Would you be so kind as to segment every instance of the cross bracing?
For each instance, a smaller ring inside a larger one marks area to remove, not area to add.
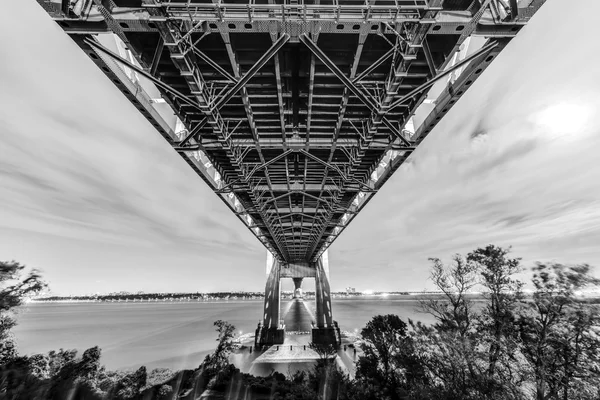
[[[357,214],[438,123],[545,1],[539,0],[205,0],[174,1],[142,0],[37,0],[173,147],[280,262],[315,262]],[[174,125],[156,104],[163,101],[178,118]],[[119,52],[107,45],[105,35],[113,36]],[[481,38],[479,47],[468,48],[470,38]]]

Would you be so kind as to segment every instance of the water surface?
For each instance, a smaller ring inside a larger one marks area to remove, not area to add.
[[[263,306],[262,300],[247,301],[191,302],[87,303],[31,303],[24,307],[18,316],[18,325],[14,330],[20,353],[25,354],[43,353],[61,348],[83,350],[96,345],[102,349],[102,362],[108,369],[129,369],[145,365],[150,368],[165,367],[176,369],[197,367],[205,355],[214,350],[216,335],[213,324],[215,320],[222,319],[234,324],[238,330],[244,333],[254,332]],[[353,332],[360,330],[374,314],[397,314],[401,317],[430,322],[432,317],[414,311],[418,301],[390,295],[389,297],[334,299],[332,307],[334,316],[342,330]],[[282,310],[287,309],[283,300]]]

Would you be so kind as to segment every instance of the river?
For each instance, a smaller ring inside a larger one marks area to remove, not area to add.
[[[133,369],[145,364],[149,368],[164,367],[173,369],[196,368],[205,356],[214,349],[216,336],[212,322],[221,319],[230,322],[242,333],[253,333],[257,325],[262,307],[262,300],[234,301],[147,302],[125,303],[29,303],[20,310],[17,317],[18,324],[14,329],[20,353],[29,355],[62,348],[82,351],[97,344],[102,350],[102,363],[109,369]],[[416,311],[418,302],[405,296],[384,297],[367,297],[334,299],[332,306],[335,319],[343,331],[358,331],[376,314],[395,314],[405,319],[409,318],[425,322],[431,322],[431,316]],[[282,310],[286,302],[282,301]]]

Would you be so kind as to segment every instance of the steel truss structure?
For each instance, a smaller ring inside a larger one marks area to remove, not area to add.
[[[314,263],[360,211],[543,4],[542,0],[53,0],[37,1],[183,158],[281,263]],[[420,125],[413,128],[414,117],[436,85],[439,89]],[[485,37],[483,46],[468,53],[464,48],[471,37]],[[177,115],[175,123],[160,112],[160,102]],[[117,50],[101,39],[106,34],[113,34]]]

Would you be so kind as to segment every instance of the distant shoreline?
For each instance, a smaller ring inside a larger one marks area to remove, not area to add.
[[[257,292],[244,292],[240,293],[224,292],[217,292],[215,293],[136,293],[138,294],[127,293],[87,296],[51,296],[33,299],[29,300],[36,303],[65,302],[71,303],[76,302],[205,302],[241,300],[243,301],[264,300],[264,294]],[[392,298],[403,297],[414,299],[425,296],[430,297],[436,297],[442,295],[432,293],[426,294],[422,293],[394,292],[376,292],[371,294],[338,292],[333,292],[331,298],[340,299],[355,299]],[[304,300],[314,300],[315,292],[304,292]],[[289,300],[293,298],[293,294],[285,292],[281,294],[281,300]]]
[[[53,296],[41,298],[31,299],[29,303],[169,303],[173,302],[182,303],[204,303],[246,301],[262,301],[265,296],[261,293],[254,292],[236,293],[218,292],[220,293],[177,293],[169,294],[165,293],[113,294],[93,296]],[[410,292],[382,292],[369,294],[336,292],[331,294],[333,299],[340,300],[407,300],[412,301],[434,299],[444,299],[445,297],[442,293]],[[580,297],[582,301],[592,303],[600,303],[600,293],[590,293]],[[485,299],[482,294],[476,293],[467,296],[476,301]],[[314,292],[306,292],[303,299],[307,301],[314,301]],[[294,296],[290,293],[282,293],[281,300],[291,300]],[[531,297],[526,292],[525,298]]]

